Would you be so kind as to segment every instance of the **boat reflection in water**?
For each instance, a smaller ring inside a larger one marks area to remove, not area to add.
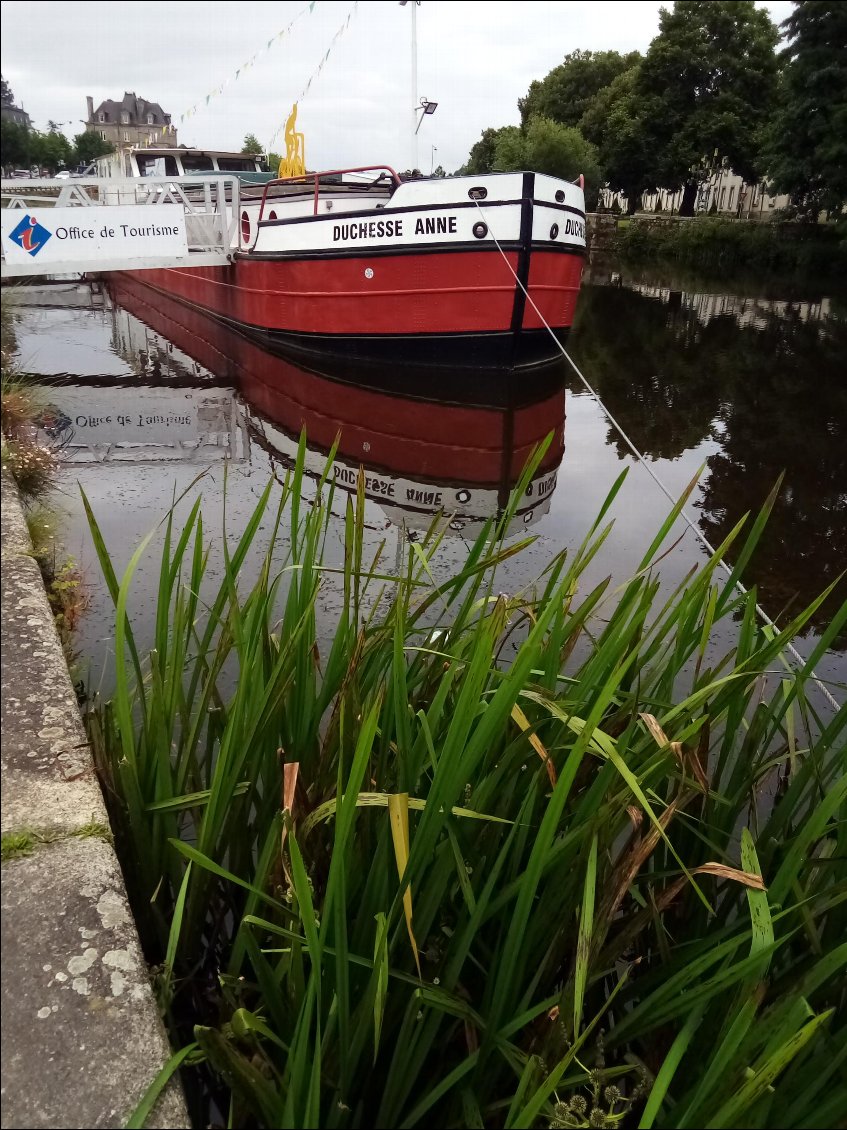
[[[225,460],[250,464],[256,444],[284,469],[294,463],[302,430],[307,436],[306,470],[313,478],[322,475],[328,451],[339,438],[333,473],[337,486],[353,494],[362,467],[366,498],[379,505],[390,522],[414,530],[425,530],[439,512],[447,517],[448,532],[472,536],[488,518],[501,512],[532,451],[552,432],[553,440],[518,507],[511,531],[528,526],[548,511],[564,449],[564,389],[560,386],[536,401],[511,407],[439,403],[412,396],[391,395],[308,372],[204,314],[171,301],[123,277],[111,286],[114,348],[129,363],[137,379],[115,378],[54,386],[44,427],[63,443],[65,458],[73,461],[192,462],[201,465]]]

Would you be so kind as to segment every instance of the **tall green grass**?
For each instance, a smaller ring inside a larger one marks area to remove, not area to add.
[[[740,597],[712,558],[669,595],[660,589],[656,567],[680,500],[627,585],[586,588],[581,576],[611,531],[607,516],[619,479],[582,544],[553,558],[532,591],[498,592],[498,565],[531,542],[504,540],[516,504],[479,534],[458,574],[437,582],[440,525],[411,546],[399,578],[365,553],[363,488],[347,502],[343,554],[327,549],[334,493],[328,469],[311,502],[303,500],[305,441],[272,511],[270,483],[239,540],[225,547],[223,580],[212,586],[200,502],[178,526],[171,512],[164,523],[154,649],[140,656],[129,613],[133,578],[144,544],[118,579],[90,506],[90,526],[116,610],[116,693],[89,716],[89,726],[137,916],[178,1052],[135,1115],[140,1126],[170,1071],[182,1066],[187,1083],[203,1074],[212,1096],[190,1092],[197,1125],[290,1127],[811,1126],[833,1124],[847,1104],[844,1000],[847,803],[844,757],[847,711],[822,716],[813,706],[809,673],[847,616],[845,603],[799,673],[784,667],[780,654],[819,602],[776,634],[757,625],[754,591]],[[322,585],[343,588],[343,607],[330,649],[318,651],[317,613]],[[741,569],[762,532],[764,514],[727,538]],[[273,533],[255,585],[240,578],[263,521]],[[710,661],[709,639],[733,620],[737,643],[723,659]],[[519,499],[542,454],[538,454],[514,493]]]

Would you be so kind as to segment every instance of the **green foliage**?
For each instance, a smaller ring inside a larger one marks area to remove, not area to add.
[[[522,124],[525,128],[533,116],[549,118],[566,126],[582,126],[582,118],[590,110],[599,94],[621,74],[636,66],[642,57],[637,51],[622,55],[616,51],[585,51],[578,49],[565,56],[563,62],[547,74],[544,79],[531,84],[527,95],[518,102]]]
[[[254,155],[261,155],[264,151],[264,147],[254,134],[248,133],[244,138],[241,149],[243,153]]]
[[[597,146],[599,161],[609,187],[614,191],[624,193],[633,212],[644,190],[658,186],[655,177],[655,143],[650,135],[643,113],[643,101],[639,87],[639,66],[634,66],[620,74],[606,87],[599,91],[581,119],[580,127],[584,135]]]
[[[2,466],[14,479],[24,503],[30,505],[39,500],[55,486],[58,467],[56,456],[50,451],[27,438],[21,439],[4,439],[2,451]]]
[[[213,581],[199,500],[178,528],[172,512],[164,521],[154,649],[139,656],[129,613],[132,581],[150,539],[145,539],[119,580],[87,501],[94,541],[115,606],[116,695],[88,718],[93,747],[115,814],[124,865],[150,957],[161,962],[163,1001],[185,1045],[151,1088],[151,1095],[180,1062],[202,1058],[221,1088],[215,1098],[231,1126],[463,1126],[606,1125],[635,1105],[644,1126],[801,1125],[845,1097],[833,1009],[843,1004],[845,783],[840,764],[847,713],[819,717],[807,693],[809,671],[847,617],[843,606],[800,673],[778,673],[781,650],[815,612],[816,601],[777,635],[757,627],[754,593],[742,598],[711,559],[667,598],[654,577],[678,509],[662,525],[634,578],[616,591],[582,588],[581,574],[610,532],[605,519],[622,480],[618,480],[582,545],[556,556],[532,589],[502,593],[496,567],[535,539],[507,545],[504,534],[541,455],[528,467],[504,516],[490,521],[455,574],[439,569],[440,523],[410,547],[399,577],[364,559],[364,487],[348,502],[343,546],[327,541],[335,494],[328,466],[317,486],[306,485],[304,439],[274,509],[269,484],[238,543],[225,545],[225,572]],[[319,653],[315,610],[319,589],[333,589],[341,613],[332,645]],[[241,569],[262,526],[271,544],[250,591],[242,591]],[[764,513],[744,537],[741,523],[727,538],[742,569],[763,530]],[[759,794],[778,766],[791,764],[778,806],[768,809]],[[733,626],[736,644],[711,656],[708,641]]]
[[[113,843],[111,829],[106,825],[93,819],[67,833],[53,829],[37,829],[27,828],[14,832],[2,834],[2,862],[29,856],[33,853],[38,845],[49,844],[72,838],[83,839],[96,838],[108,843]]]
[[[28,831],[11,833],[3,833],[0,845],[0,855],[4,863],[11,860],[31,855],[35,848],[36,838],[34,834]]]
[[[0,103],[4,106],[14,106],[14,95],[9,85],[3,76],[0,74]]]
[[[67,168],[73,165],[75,155],[73,147],[64,134],[57,130],[41,133],[32,129],[30,132],[31,158],[32,163],[45,168],[52,174],[61,168]]]
[[[768,174],[773,180],[776,191],[789,193],[804,212],[815,218],[823,208],[838,213],[847,201],[847,5],[829,0],[801,0],[783,25],[788,39],[777,110],[768,128],[765,144]]]
[[[23,168],[29,168],[33,158],[32,133],[24,126],[3,118],[0,122],[0,162],[4,167]]]
[[[96,158],[113,153],[116,147],[110,142],[105,140],[95,131],[83,131],[75,136],[74,143],[73,164],[87,165],[92,163]]]
[[[493,171],[497,147],[501,140],[511,135],[520,133],[519,127],[507,126],[497,129],[491,128],[484,130],[479,141],[472,147],[467,163],[458,172],[462,174],[481,174]]]
[[[671,189],[691,180],[690,170],[706,155],[716,151],[747,181],[757,180],[762,171],[759,159],[759,132],[771,113],[776,91],[777,61],[775,50],[778,34],[767,12],[749,0],[677,0],[672,10],[660,9],[660,32],[652,42],[638,72],[636,89],[645,136],[650,141],[651,181]]]
[[[742,222],[711,216],[694,220],[651,226],[635,222],[618,232],[616,252],[631,260],[671,260],[687,265],[718,270],[747,268],[778,273],[796,273],[840,279],[847,270],[847,236],[835,226]]]
[[[564,126],[548,118],[533,117],[524,132],[512,126],[501,131],[496,144],[493,165],[494,171],[530,170],[574,181],[581,173],[585,175],[587,208],[592,209],[595,205],[601,182],[601,174],[595,149],[576,128]]]

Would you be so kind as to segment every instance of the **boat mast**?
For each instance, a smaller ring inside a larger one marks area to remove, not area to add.
[[[412,136],[411,171],[419,168],[417,130],[419,126],[418,114],[419,108],[417,85],[417,51],[416,10],[421,0],[412,0],[411,7],[411,104],[412,120],[411,124]],[[400,0],[401,6],[406,6],[409,0]]]

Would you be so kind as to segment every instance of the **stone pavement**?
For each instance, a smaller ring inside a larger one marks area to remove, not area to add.
[[[4,1128],[43,1127],[122,1127],[170,1055],[127,899],[74,693],[14,486],[4,473],[2,477],[2,606],[0,728],[0,769],[3,852],[2,877],[2,1051],[0,1067],[0,1124]],[[145,1124],[152,1127],[187,1127],[189,1123],[181,1090],[172,1082]]]

